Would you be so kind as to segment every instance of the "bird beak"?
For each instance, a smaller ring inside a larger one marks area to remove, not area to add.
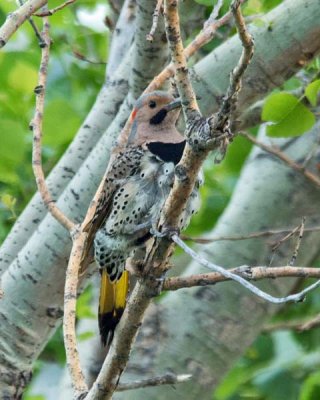
[[[175,109],[181,107],[181,100],[182,99],[178,98],[176,99],[170,103],[165,106],[167,107],[165,107],[167,111],[170,111]]]

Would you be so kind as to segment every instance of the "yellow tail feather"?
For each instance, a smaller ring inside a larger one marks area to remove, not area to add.
[[[101,284],[99,304],[99,327],[102,343],[105,345],[110,345],[114,334],[115,329],[123,313],[126,304],[126,300],[129,289],[129,275],[127,271],[124,271],[119,281],[111,282],[105,269],[103,269],[101,276]]]

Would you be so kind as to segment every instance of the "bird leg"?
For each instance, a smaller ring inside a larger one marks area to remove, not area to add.
[[[155,225],[153,225],[150,230],[150,233],[154,236],[158,238],[162,238],[166,237],[170,239],[173,235],[175,235],[179,236],[180,234],[180,229],[176,227],[172,227],[166,226],[163,228],[161,232],[159,231]]]

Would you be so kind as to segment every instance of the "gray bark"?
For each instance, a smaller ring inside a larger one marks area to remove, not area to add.
[[[25,245],[3,274],[1,286],[6,296],[1,302],[0,319],[0,363],[5,370],[4,378],[0,385],[1,391],[7,391],[8,396],[12,396],[16,389],[24,386],[24,380],[29,376],[32,364],[60,321],[63,302],[64,273],[70,248],[70,240],[67,233],[47,214],[27,242],[24,241]],[[246,108],[252,101],[262,97],[277,84],[281,83],[295,72],[306,48],[313,54],[320,49],[320,33],[318,0],[294,0],[285,3],[270,14],[273,22],[273,35],[282,34],[277,51],[271,51],[268,28],[253,28],[258,54],[268,53],[268,73],[264,75],[264,84],[255,85],[261,73],[261,58],[254,60],[247,75],[241,107]],[[69,216],[79,220],[83,214],[105,169],[113,140],[119,132],[119,127],[123,124],[128,113],[131,99],[129,94],[117,117],[83,163],[59,198],[58,204]],[[216,95],[223,92],[227,84],[228,74],[235,64],[240,50],[240,45],[236,39],[231,39],[198,64],[193,75],[198,94],[202,97],[201,107],[206,112],[212,112],[216,106],[213,101],[212,93]],[[29,222],[26,215],[24,222],[20,223],[19,229],[23,230]],[[285,29],[279,29],[284,23]],[[294,14],[287,9],[295,10]],[[15,241],[12,235],[10,240]]]

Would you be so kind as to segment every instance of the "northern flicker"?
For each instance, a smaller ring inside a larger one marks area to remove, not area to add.
[[[150,237],[150,228],[158,220],[161,210],[173,184],[175,165],[180,161],[185,145],[185,139],[175,127],[180,111],[180,102],[167,93],[159,90],[139,97],[131,114],[132,127],[126,148],[118,152],[114,158],[105,183],[105,190],[102,203],[97,209],[97,217],[100,227],[95,234],[94,243],[95,259],[99,266],[102,276],[99,306],[99,325],[101,338],[104,345],[110,344],[116,326],[124,310],[128,288],[128,272],[124,270],[126,261],[138,246],[143,246]],[[198,190],[195,188],[181,217],[179,229],[182,229],[188,225],[191,216],[199,207]]]

